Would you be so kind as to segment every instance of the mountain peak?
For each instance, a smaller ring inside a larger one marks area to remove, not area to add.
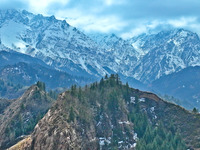
[[[109,73],[110,72],[119,72],[119,69],[123,67],[118,64],[124,65],[121,61],[126,58],[134,64],[137,60],[138,53],[134,49],[128,42],[118,37],[114,34],[109,35],[104,37],[98,37],[98,41],[95,41],[95,39],[89,37],[77,29],[71,26],[65,21],[57,20],[54,16],[46,17],[40,14],[37,15],[31,14],[23,10],[21,15],[16,19],[8,18],[2,18],[2,26],[0,32],[2,39],[2,43],[9,48],[19,52],[24,53],[43,60],[47,64],[58,69],[74,74],[84,71],[82,74],[89,76],[93,75],[99,77]],[[109,66],[105,68],[105,59]],[[126,69],[125,74],[127,75],[128,69]],[[115,62],[110,62],[109,60],[113,60]],[[127,68],[125,65],[123,68]],[[114,55],[108,54],[113,53]]]
[[[160,37],[158,36],[162,37],[169,36],[167,37],[171,38],[171,36],[177,36],[181,38],[186,38],[184,37],[196,35],[196,33],[194,33],[186,29],[182,28],[175,28],[177,29],[164,30],[159,32],[155,34],[143,35],[144,36],[155,36]]]
[[[2,117],[0,120],[0,125],[1,123],[0,129],[0,133],[2,138],[0,138],[0,148],[4,147],[3,148],[3,149],[13,144],[14,144],[16,139],[20,138],[20,136],[29,134],[33,129],[38,120],[43,116],[52,104],[54,100],[50,98],[45,91],[41,89],[40,85],[36,84],[36,85],[31,86],[21,97],[15,100],[6,108]]]

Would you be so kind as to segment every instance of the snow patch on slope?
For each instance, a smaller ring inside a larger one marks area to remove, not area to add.
[[[2,43],[7,47],[12,49],[13,48],[17,49],[19,52],[24,53],[25,53],[25,52],[24,48],[26,47],[24,42],[20,40],[20,39],[19,35],[24,33],[28,27],[20,23],[15,22],[11,20],[6,22],[5,22],[0,29],[1,39]]]

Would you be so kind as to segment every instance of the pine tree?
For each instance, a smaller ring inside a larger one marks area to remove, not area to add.
[[[194,107],[192,111],[194,113],[198,113],[198,109]]]
[[[46,88],[45,83],[38,81],[37,83],[37,87],[38,86],[40,90],[46,91]]]
[[[69,121],[72,122],[74,121],[75,117],[74,110],[72,106],[70,109],[69,117]]]
[[[100,81],[99,86],[100,88],[104,87],[104,81],[103,77]]]
[[[106,81],[108,79],[108,75],[106,73],[105,77]]]

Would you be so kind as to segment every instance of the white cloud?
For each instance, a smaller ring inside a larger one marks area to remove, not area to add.
[[[27,2],[29,7],[29,11],[30,10],[36,13],[42,13],[46,15],[47,13],[48,15],[48,10],[49,12],[48,8],[50,5],[55,4],[65,5],[69,3],[69,0],[26,0],[29,2]],[[25,0],[20,0],[23,1]]]
[[[66,21],[71,25],[75,27],[77,27],[85,31],[86,32],[93,32],[93,31],[105,33],[110,32],[119,31],[128,24],[124,23],[126,22],[121,21],[118,17],[110,15],[106,16],[100,16],[85,14],[80,11],[77,9],[69,9],[64,11],[60,11],[55,15],[59,17],[57,18],[64,19],[66,15],[67,16]]]
[[[192,23],[196,22],[197,20],[197,18],[195,17],[180,17],[182,18],[178,19],[169,20],[168,23],[175,27],[184,27],[190,25]]]
[[[152,32],[152,30],[157,28],[159,25],[164,24],[164,22],[156,20],[150,21],[149,21],[140,20],[136,22],[141,22],[132,28],[134,29],[131,29],[131,31],[123,33],[121,35],[122,38],[127,39],[132,37],[137,36],[143,33],[147,33]]]
[[[125,38],[125,39],[140,35],[140,34],[145,33],[156,33],[161,31],[162,30],[172,29],[177,28],[182,28],[187,29],[194,32],[200,33],[200,24],[197,17],[179,17],[181,18],[174,19],[170,19],[163,21],[165,20],[155,20],[148,22],[143,21],[141,20],[136,22],[140,22],[140,24],[139,24],[132,29],[128,32],[122,32],[121,37]]]
[[[169,19],[167,23],[175,28],[182,28],[187,29],[193,32],[195,32],[200,35],[200,30],[199,26],[200,28],[200,23],[197,17],[181,17],[181,18],[174,20],[176,19],[170,20]]]
[[[27,10],[34,13],[39,13],[45,15],[55,15],[59,19],[66,19],[68,23],[78,28],[87,32],[92,32],[92,31],[108,33],[112,32],[126,38],[130,37],[135,36],[142,33],[152,31],[159,31],[164,29],[175,28],[184,28],[190,30],[194,32],[200,33],[200,20],[197,18],[200,18],[200,8],[199,10],[200,0],[190,0],[192,1],[185,0],[183,1],[179,0],[175,2],[171,0],[168,0],[164,3],[158,0],[155,0],[151,2],[147,2],[146,0],[89,0],[25,0],[0,0],[0,8],[9,8],[13,7]]]
[[[126,24],[122,22],[120,22],[118,18],[114,16],[110,16],[100,17],[97,18],[96,16],[83,16],[85,17],[78,18],[75,20],[67,21],[74,26],[81,28],[87,32],[96,31],[102,32],[105,33],[109,32],[120,31]]]
[[[147,27],[143,25],[142,25],[138,27],[133,29],[129,32],[122,33],[121,36],[122,38],[127,39],[132,37],[137,36],[143,33],[147,32]]]
[[[103,0],[103,1],[107,6],[116,5],[125,4],[126,2],[126,0]]]
[[[105,0],[105,4],[108,5],[112,5],[114,1],[112,0]]]

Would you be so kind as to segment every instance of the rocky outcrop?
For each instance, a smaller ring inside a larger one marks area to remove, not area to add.
[[[48,109],[52,105],[53,101],[46,93],[46,92],[36,85],[33,85],[19,98],[15,100],[6,108],[2,114],[0,114],[0,132],[1,136],[0,141],[0,147],[3,148],[7,147],[13,144],[17,141],[22,138],[23,135],[28,134],[31,132],[38,121],[45,114]]]

